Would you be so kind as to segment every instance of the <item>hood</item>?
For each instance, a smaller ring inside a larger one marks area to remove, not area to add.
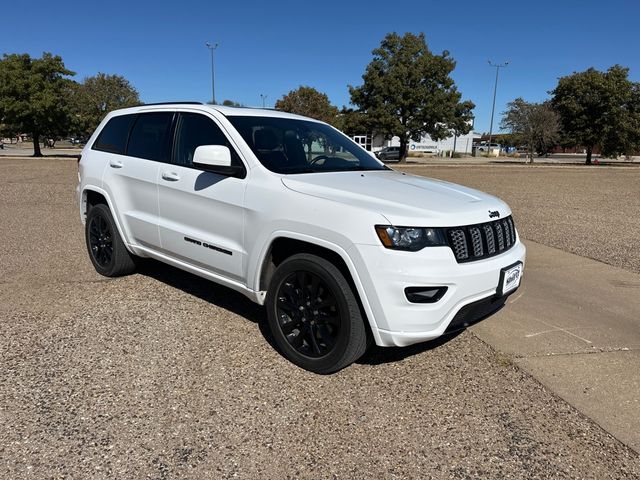
[[[466,225],[490,221],[489,211],[498,211],[501,218],[511,214],[509,207],[501,200],[491,195],[472,189],[444,181],[417,176],[391,170],[376,171],[332,172],[283,176],[282,181],[286,187],[294,191],[373,211],[386,217],[390,224],[401,226],[443,226]]]

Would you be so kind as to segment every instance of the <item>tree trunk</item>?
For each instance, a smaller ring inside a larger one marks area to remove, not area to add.
[[[586,165],[591,165],[592,163],[592,148],[591,146],[587,147]]]
[[[534,162],[534,148],[532,144],[530,142],[528,145],[527,153],[528,159],[528,163],[533,164]]]
[[[404,163],[406,162],[407,152],[407,141],[404,137],[400,137],[400,144],[399,161],[400,163]]]
[[[39,133],[35,132],[33,134],[33,140],[34,152],[33,156],[36,157],[41,157],[42,155],[39,142],[40,138],[40,137]]]

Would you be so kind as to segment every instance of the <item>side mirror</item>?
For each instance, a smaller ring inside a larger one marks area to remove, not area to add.
[[[230,150],[227,146],[217,145],[203,145],[197,147],[194,152],[193,163],[194,167],[207,171],[223,175],[240,177],[243,176],[244,170],[243,166],[232,165],[231,160],[231,154]]]

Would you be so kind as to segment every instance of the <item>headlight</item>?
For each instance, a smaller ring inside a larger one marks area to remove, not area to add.
[[[411,251],[417,251],[429,246],[446,246],[447,244],[443,228],[407,227],[397,227],[385,225],[377,225],[375,228],[378,236],[384,246],[391,249]]]

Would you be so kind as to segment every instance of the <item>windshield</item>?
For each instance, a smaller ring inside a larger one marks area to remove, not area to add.
[[[287,174],[363,170],[383,170],[387,168],[353,142],[326,124],[289,118],[242,116],[227,116],[228,119],[238,131],[262,164],[271,171],[282,174]]]

